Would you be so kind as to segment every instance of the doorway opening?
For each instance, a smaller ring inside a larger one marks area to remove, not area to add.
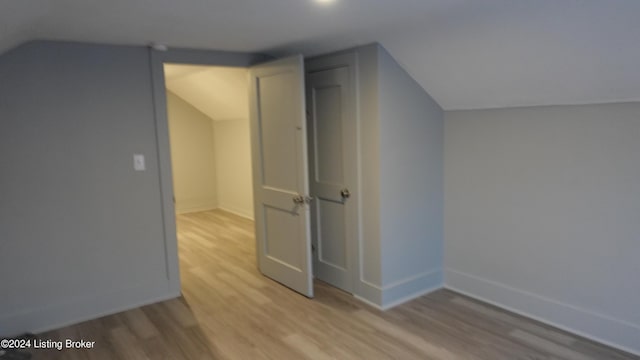
[[[173,189],[163,189],[164,194],[173,193],[176,214],[167,227],[177,224],[177,239],[173,274],[180,273],[182,293],[191,279],[216,290],[220,281],[233,288],[243,287],[243,280],[239,274],[249,274],[250,281],[264,282],[266,276],[308,297],[313,297],[312,231],[316,239],[318,268],[325,264],[325,271],[317,274],[320,279],[349,292],[353,266],[347,260],[355,254],[347,243],[345,220],[355,203],[348,201],[348,188],[342,183],[348,178],[335,175],[350,173],[344,170],[342,132],[348,137],[354,133],[345,121],[350,112],[328,110],[351,108],[341,94],[350,76],[334,76],[335,71],[344,75],[345,71],[339,69],[318,77],[321,82],[311,80],[307,88],[312,111],[305,109],[305,83],[304,60],[300,55],[243,68],[164,63],[167,111],[166,124],[169,141],[165,158],[171,162],[173,169],[166,176],[173,178]],[[237,271],[237,263],[252,259],[245,272]],[[310,197],[309,176],[314,178],[314,192]],[[233,251],[224,250],[231,245],[241,245]],[[233,244],[235,239],[244,239],[244,244]],[[229,264],[229,269],[215,267],[221,264]],[[165,194],[165,203],[171,203]]]
[[[252,286],[263,280],[257,270],[253,216],[253,194],[247,72],[247,68],[177,64],[165,63],[164,67],[168,125],[169,133],[177,239],[182,293],[191,301],[203,293],[203,287],[214,288],[221,293],[252,293]]]

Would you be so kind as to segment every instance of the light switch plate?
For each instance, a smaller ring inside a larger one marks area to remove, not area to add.
[[[146,169],[145,162],[145,158],[143,154],[134,154],[133,157],[133,166],[135,171],[145,171]]]

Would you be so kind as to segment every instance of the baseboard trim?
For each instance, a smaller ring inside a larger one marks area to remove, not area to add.
[[[575,334],[596,342],[636,355],[640,355],[640,345],[636,339],[640,339],[640,326],[551,299],[484,278],[451,269],[445,269],[445,276],[444,287],[448,289],[515,313]],[[615,338],[611,335],[619,335]]]
[[[383,311],[385,310],[379,305],[361,296],[357,295],[354,294],[354,298],[378,310]]]
[[[137,286],[104,294],[100,294],[43,308],[10,315],[0,319],[0,336],[12,336],[17,334],[29,332],[34,333],[40,333],[98,318],[154,303],[171,299],[181,296],[180,292],[170,292],[168,282],[164,281],[151,285]]]
[[[376,308],[381,309],[380,305],[382,297],[382,291],[380,287],[365,280],[361,279],[356,285],[354,292],[354,297]]]
[[[219,205],[216,198],[205,198],[185,199],[179,200],[174,203],[175,211],[178,214],[184,214],[196,212],[206,211],[215,209],[219,207]]]
[[[384,311],[401,304],[438,289],[442,288],[443,284],[443,274],[441,269],[435,269],[407,277],[407,278],[382,286],[382,293],[381,306]]]
[[[237,211],[233,209],[228,208],[224,206],[218,206],[217,210],[221,210],[238,216],[254,221],[254,219],[253,215],[249,215],[244,212],[240,211]]]
[[[442,273],[441,269],[437,269],[410,276],[406,278],[383,286],[379,286],[363,281],[359,284],[358,291],[353,297],[383,312],[392,308],[439,289],[443,288]]]
[[[425,289],[419,291],[401,298],[397,299],[392,302],[385,304],[381,309],[385,311],[395,307],[411,301],[415,299],[433,292],[439,290],[443,288],[442,284],[441,284]]]

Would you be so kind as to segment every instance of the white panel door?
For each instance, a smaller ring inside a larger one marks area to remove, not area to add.
[[[313,256],[315,277],[348,292],[353,292],[354,274],[353,252],[357,234],[357,204],[352,198],[357,176],[356,149],[357,141],[353,91],[350,80],[349,67],[344,66],[308,73],[306,80],[307,109],[310,153],[310,188],[314,201],[312,205],[312,240],[315,248]]]
[[[308,178],[305,113],[303,58],[300,55],[255,66],[250,69],[251,123],[253,175],[258,267],[263,274],[308,297],[313,297],[312,269],[309,219]]]

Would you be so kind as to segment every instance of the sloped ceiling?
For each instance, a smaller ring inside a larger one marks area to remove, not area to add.
[[[243,68],[200,66],[172,64],[166,64],[164,68],[166,88],[192,105],[210,118],[216,121],[225,120],[234,120],[247,119],[249,115],[247,70]]]
[[[334,4],[320,5],[312,0],[121,0],[99,1],[73,0],[0,0],[0,52],[29,39],[54,39],[140,45],[156,42],[172,46],[257,52],[279,55],[297,52],[312,55],[378,40],[445,109],[463,109],[537,105],[590,103],[640,100],[640,1],[630,0],[336,0]]]

